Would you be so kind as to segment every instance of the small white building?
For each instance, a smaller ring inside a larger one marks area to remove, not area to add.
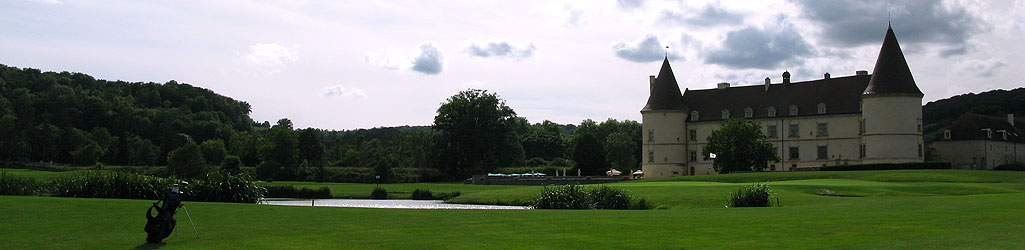
[[[1025,123],[1014,120],[1014,114],[1008,114],[1007,118],[966,113],[960,117],[932,143],[936,159],[940,161],[951,162],[953,167],[963,169],[984,169],[989,170],[1001,165],[1025,161]]]
[[[701,154],[705,139],[727,119],[742,118],[760,122],[768,139],[782,161],[765,166],[768,171],[790,171],[804,167],[869,163],[923,162],[922,117],[922,93],[916,84],[892,29],[888,28],[873,73],[862,70],[851,76],[831,77],[827,72],[822,79],[800,82],[790,82],[790,72],[783,72],[782,82],[774,83],[767,77],[764,85],[732,87],[729,83],[720,83],[715,89],[685,90],[681,93],[668,59],[665,59],[658,75],[649,77],[650,94],[645,107],[641,110],[643,131],[642,146],[642,170],[646,178],[686,175],[714,174],[711,160],[705,160]]]

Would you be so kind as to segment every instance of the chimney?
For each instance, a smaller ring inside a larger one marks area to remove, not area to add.
[[[783,80],[783,84],[787,84],[791,83],[790,80],[790,76],[791,74],[787,71],[785,71],[782,75]]]
[[[771,79],[768,77],[767,76],[764,80],[765,84],[765,91],[768,91],[771,83]]]
[[[868,71],[866,70],[858,70],[857,72],[856,70],[856,75],[859,76],[864,76],[868,75]]]
[[[649,95],[652,94],[653,94],[653,90],[656,78],[656,76],[654,75],[650,75],[649,78]]]
[[[827,71],[824,75],[824,79],[830,79],[831,77],[829,73]]]
[[[1009,113],[1008,115],[1007,113],[1007,121],[1011,124],[1012,128],[1015,124],[1014,123],[1014,115],[1013,113]]]
[[[727,82],[720,82],[722,83],[718,83],[717,88],[720,89],[724,89],[729,88],[730,84]]]

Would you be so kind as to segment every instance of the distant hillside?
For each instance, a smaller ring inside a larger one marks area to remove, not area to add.
[[[38,69],[10,67],[0,64],[0,160],[41,161],[88,164],[97,160],[107,164],[128,165],[142,165],[163,164],[168,152],[190,140],[199,143],[207,140],[218,139],[226,141],[236,132],[252,130],[253,122],[250,118],[251,106],[247,103],[217,94],[210,90],[172,81],[163,84],[151,83],[97,80],[87,74],[63,72],[42,72]]]
[[[977,94],[969,93],[956,96],[927,103],[923,108],[924,138],[926,142],[930,142],[935,139],[937,135],[950,126],[951,123],[967,112],[990,115],[1001,116],[1014,113],[1016,117],[1025,118],[1025,88],[1018,88],[1011,90],[993,90]]]

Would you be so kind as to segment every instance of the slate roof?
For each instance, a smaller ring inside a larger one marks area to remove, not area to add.
[[[951,134],[951,140],[986,140],[1005,141],[1002,134],[996,131],[1004,130],[1008,132],[1008,137],[1006,141],[1022,143],[1025,143],[1025,122],[1020,121],[1016,121],[1013,127],[1005,117],[982,115],[971,113],[965,113],[959,117],[959,119],[953,122],[950,128]],[[993,131],[992,138],[987,137],[987,132],[982,130],[987,128]],[[937,140],[944,140],[942,132]]]
[[[920,97],[924,96],[916,84],[891,26],[887,31],[873,71],[873,76],[868,86],[864,91],[864,95],[881,94],[905,94]]]
[[[839,77],[786,84],[771,84],[767,92],[764,85],[758,85],[735,87],[720,89],[686,90],[683,96],[684,103],[689,108],[688,112],[693,111],[699,111],[698,121],[714,121],[721,120],[721,111],[724,107],[729,110],[732,118],[745,118],[745,108],[752,107],[753,114],[752,118],[768,118],[768,107],[776,107],[776,117],[795,117],[789,114],[791,104],[798,106],[798,116],[823,115],[818,113],[818,104],[822,103],[826,105],[826,115],[833,114],[859,114],[861,97],[863,91],[869,83],[872,75],[853,75],[855,76]],[[691,118],[686,119],[690,122]]]
[[[653,86],[651,86],[651,91],[645,107],[641,111],[660,110],[684,110],[683,98],[677,82],[667,58],[665,59]]]

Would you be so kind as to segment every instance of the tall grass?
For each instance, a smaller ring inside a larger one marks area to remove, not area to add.
[[[181,183],[179,179],[154,177],[122,172],[90,172],[78,175],[61,176],[48,183],[45,188],[47,194],[59,197],[109,198],[132,199],[149,199],[153,200],[163,198],[173,184]],[[184,193],[183,199],[190,201],[202,201],[254,203],[263,198],[266,191],[263,187],[258,186],[248,175],[241,174],[235,175],[228,175],[217,173],[213,173],[202,179],[193,181],[190,185],[180,187]]]
[[[542,192],[539,196],[535,198],[531,206],[533,209],[649,209],[653,206],[644,199],[634,201],[629,193],[621,189],[604,185],[591,188],[587,188],[576,185],[563,185],[565,186],[543,187]]]
[[[41,185],[33,179],[25,177],[21,177],[7,174],[7,171],[0,171],[0,195],[33,195],[37,193],[38,189]]]
[[[757,183],[757,184],[741,187],[738,191],[731,193],[730,197],[727,200],[727,207],[767,207],[771,206],[770,197],[774,194],[767,183]]]

